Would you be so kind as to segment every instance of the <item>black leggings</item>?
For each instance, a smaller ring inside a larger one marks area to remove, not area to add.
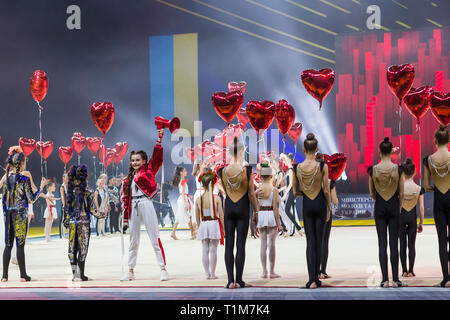
[[[305,231],[306,235],[307,245],[306,251],[309,280],[306,287],[309,287],[314,281],[319,286],[321,283],[318,278],[320,267],[323,235],[326,221],[326,213],[327,207],[325,197],[322,190],[313,201],[306,196],[303,197],[303,218]]]
[[[329,221],[325,223],[325,226],[323,236],[322,246],[321,259],[320,272],[324,274],[326,274],[326,270],[329,251],[329,240],[331,231],[332,221],[332,217],[330,214],[330,218]]]
[[[245,194],[239,201],[235,203],[227,196],[225,200],[224,215],[224,225],[226,238],[225,239],[225,262],[228,278],[228,284],[235,282],[239,284],[242,288],[245,285],[242,278],[245,260],[245,247],[249,224],[249,207],[250,207],[248,194]],[[236,257],[234,257],[234,253],[235,231],[237,234],[236,248],[237,247]],[[234,263],[236,267],[236,281],[234,281]]]
[[[415,244],[417,232],[417,220],[416,207],[410,211],[406,211],[403,207],[400,216],[400,228],[399,232],[400,244],[400,257],[402,268],[402,273],[413,273],[416,252],[415,248]],[[407,247],[408,249],[409,269],[407,266]]]
[[[382,274],[382,282],[388,281],[388,262],[387,253],[388,231],[389,233],[389,238],[390,258],[392,270],[393,281],[397,282],[399,281],[398,274],[398,267],[399,257],[398,248],[399,226],[400,218],[399,199],[397,194],[392,197],[386,202],[378,193],[376,194],[375,209],[374,214],[377,234],[378,236],[379,254],[379,258]]]
[[[433,213],[435,221],[435,226],[437,231],[439,250],[439,255],[443,277],[443,284],[448,281],[450,281],[449,269],[450,257],[449,247],[450,243],[450,190],[444,194],[440,192],[437,188],[435,188],[434,195]]]
[[[288,197],[286,200],[285,212],[288,217],[292,222],[294,225],[294,230],[293,230],[295,233],[295,228],[299,231],[302,229],[295,219],[295,215],[296,211],[294,200],[295,202],[295,198],[293,194],[292,189],[289,193]]]
[[[20,277],[23,278],[27,278],[25,263],[25,259],[24,248],[25,244],[18,246],[17,247],[17,260],[19,265],[20,273]],[[8,272],[10,260],[11,256],[12,246],[5,246],[3,254],[3,278],[8,278]]]

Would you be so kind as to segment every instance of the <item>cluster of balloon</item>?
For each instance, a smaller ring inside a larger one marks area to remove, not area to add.
[[[324,100],[331,90],[334,83],[335,75],[334,71],[328,67],[324,69],[318,70],[310,69],[302,71],[300,77],[303,84],[308,93],[320,102],[319,110],[321,110],[323,100]]]
[[[387,68],[387,79],[388,85],[393,94],[399,99],[399,134],[400,136],[402,131],[401,128],[401,113],[402,109],[401,105],[403,98],[407,95],[411,88],[413,84],[415,73],[414,67],[410,64],[405,64],[401,65],[393,65]],[[399,158],[401,161],[401,138],[400,141],[400,151]]]
[[[26,157],[27,157],[34,151],[36,146],[36,142],[34,139],[30,139],[21,137],[20,139],[19,137],[19,145],[21,148]]]
[[[100,147],[99,152],[99,158],[105,169],[106,171],[114,160],[116,156],[116,150],[113,148],[106,148],[104,144],[103,143]]]

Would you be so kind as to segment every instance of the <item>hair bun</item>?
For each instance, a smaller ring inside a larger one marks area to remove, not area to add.
[[[315,135],[312,133],[308,133],[306,138],[308,139],[306,140],[314,140],[315,139]]]
[[[385,137],[383,141],[384,143],[388,143],[389,141],[389,137]]]
[[[442,131],[446,131],[446,126],[444,124],[440,124],[440,126],[439,130]]]

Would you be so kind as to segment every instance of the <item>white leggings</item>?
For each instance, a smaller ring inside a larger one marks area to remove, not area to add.
[[[203,239],[202,242],[203,251],[202,258],[203,265],[207,278],[216,276],[215,275],[215,273],[217,261],[217,250],[219,242],[219,240],[207,239]]]
[[[269,256],[270,270],[270,274],[274,274],[275,259],[276,255],[275,248],[275,241],[278,234],[277,227],[264,227],[259,229],[260,237],[261,241],[260,258],[262,263],[263,275],[267,275],[267,248],[269,248]]]

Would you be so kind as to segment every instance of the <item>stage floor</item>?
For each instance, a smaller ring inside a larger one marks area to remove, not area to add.
[[[306,238],[298,236],[277,238],[277,255],[276,272],[282,276],[279,280],[261,279],[261,266],[259,256],[260,240],[248,238],[246,249],[246,262],[243,279],[255,287],[236,290],[228,290],[221,288],[226,282],[226,272],[223,260],[224,247],[220,245],[218,251],[217,280],[205,280],[201,259],[201,241],[189,240],[189,231],[177,231],[178,241],[172,240],[168,231],[161,231],[161,240],[164,247],[170,280],[165,282],[159,280],[160,272],[148,238],[145,232],[141,232],[141,242],[135,274],[137,279],[131,282],[119,282],[122,273],[121,256],[121,234],[108,235],[103,237],[92,236],[86,264],[86,274],[91,280],[87,282],[73,282],[67,255],[67,240],[55,236],[50,244],[42,238],[29,239],[26,248],[27,273],[34,279],[28,283],[20,283],[18,266],[11,264],[8,283],[0,283],[0,299],[11,299],[15,297],[35,299],[88,299],[92,296],[102,299],[196,299],[334,299],[338,296],[342,299],[450,299],[450,289],[432,288],[441,278],[435,226],[424,226],[423,234],[418,234],[416,245],[416,278],[400,279],[409,287],[397,289],[384,289],[378,288],[381,279],[378,257],[376,232],[374,227],[334,227],[331,232],[329,261],[327,271],[332,278],[322,281],[326,287],[315,290],[299,290],[307,281],[306,254]],[[128,247],[129,236],[125,234],[125,248]],[[124,258],[124,270],[127,270],[126,262],[127,252]]]

